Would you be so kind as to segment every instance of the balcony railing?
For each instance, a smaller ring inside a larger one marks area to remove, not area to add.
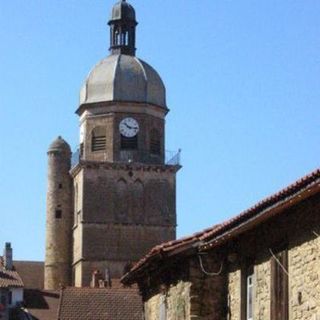
[[[126,150],[120,150],[120,159],[115,160],[118,162],[128,163],[132,163],[136,162],[135,158],[140,160],[141,162],[146,163],[159,164],[163,163],[161,157],[157,155],[150,154],[150,151]],[[181,163],[181,151],[180,149],[177,151],[173,151],[165,150],[165,159],[164,163],[169,166],[179,166]],[[71,164],[72,168],[76,166],[80,162],[81,158],[80,149],[78,148],[72,155]]]

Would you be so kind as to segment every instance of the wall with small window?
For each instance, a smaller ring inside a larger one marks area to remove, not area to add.
[[[320,234],[319,230],[320,220],[320,203],[319,198],[314,197],[304,201],[286,211],[281,215],[272,219],[240,236],[229,244],[226,252],[232,253],[236,258],[228,263],[228,320],[293,320],[297,319],[305,320],[318,319],[320,315],[319,289],[320,285]],[[246,261],[250,261],[251,265],[249,270]]]
[[[178,282],[172,285],[166,285],[160,282],[157,286],[157,292],[154,292],[144,304],[145,316],[145,320],[171,320],[169,319],[184,320],[190,319],[191,287],[191,282],[180,279]]]
[[[221,245],[217,241],[213,243],[212,249],[204,252],[190,251],[197,246],[193,244],[175,255],[168,251],[161,262],[161,269],[152,268],[145,270],[146,274],[144,282],[138,279],[140,289],[143,294],[147,316],[146,320],[159,319],[161,310],[166,306],[166,315],[168,319],[236,320],[320,320],[320,194],[316,194],[287,207],[280,207],[276,214],[264,216],[266,220],[258,222],[254,225],[246,225],[242,222],[241,226],[248,229],[237,234],[233,233],[220,237]],[[161,290],[161,280],[165,282],[167,287],[165,299]],[[177,271],[181,265],[188,272],[182,276]],[[189,291],[178,291],[182,288],[189,288]],[[185,300],[180,303],[179,298],[185,296]]]
[[[140,283],[140,287],[142,288],[146,320],[169,320],[173,319],[178,320],[189,320],[193,319],[212,320],[225,320],[226,312],[226,292],[225,287],[226,281],[224,264],[220,253],[201,256],[201,268],[200,263],[199,256],[195,255],[191,257],[182,257],[175,261],[168,261],[164,264],[160,263],[163,268],[159,269],[160,273],[156,272],[156,276],[149,275],[148,280],[144,285]]]

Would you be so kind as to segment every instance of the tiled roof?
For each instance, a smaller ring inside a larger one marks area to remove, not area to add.
[[[59,311],[58,320],[139,320],[143,319],[143,309],[141,297],[136,289],[129,289],[123,288],[119,289],[81,288],[73,288],[69,287],[62,290]]]
[[[161,244],[155,247],[133,267],[129,273],[122,278],[123,283],[133,283],[136,273],[146,268],[153,260],[158,258],[163,259],[188,250],[197,246],[206,249],[210,248],[214,243],[217,244],[217,237],[221,236],[226,233],[231,237],[232,229],[242,225],[250,224],[249,222],[257,223],[265,220],[282,211],[280,210],[274,210],[285,202],[290,205],[294,204],[294,200],[299,201],[303,200],[302,193],[305,193],[305,198],[320,190],[320,169],[317,169],[306,176],[298,180],[284,189],[261,201],[252,207],[236,216],[220,224],[204,230],[187,237]]]
[[[40,320],[57,320],[58,310],[60,298],[60,292],[54,291],[44,291],[33,289],[25,289],[24,292],[25,312],[29,317],[29,319]]]
[[[182,252],[194,246],[198,242],[205,236],[210,233],[214,229],[219,227],[219,225],[214,225],[216,226],[211,227],[200,232],[195,233],[190,236],[185,237],[160,244],[151,249],[147,255],[146,255],[134,265],[129,274],[129,275],[144,266],[148,262],[152,260],[157,258],[159,255],[164,257],[166,254],[171,256],[177,253]],[[126,284],[127,273],[121,280]]]
[[[213,229],[204,235],[201,239],[206,242],[203,246],[204,250],[212,246],[214,241],[218,242],[216,238],[226,232],[228,232],[228,236],[230,236],[233,228],[245,224],[254,223],[258,223],[276,215],[282,212],[282,210],[275,210],[284,205],[288,206],[292,205],[310,196],[316,192],[320,192],[320,169],[317,169],[283,189],[259,202],[255,205],[232,218],[219,225],[219,227]]]
[[[18,273],[19,272],[17,272],[13,270],[8,270],[3,268],[1,261],[0,262],[0,288],[19,287],[23,287],[24,285],[22,280]]]
[[[15,269],[19,274],[23,281],[24,282],[25,288],[32,289],[37,289],[41,290],[43,289],[44,281],[44,262],[28,261],[14,261],[13,264]]]

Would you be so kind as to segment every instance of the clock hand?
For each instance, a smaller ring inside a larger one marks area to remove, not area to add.
[[[138,130],[138,127],[132,127],[125,123],[126,127],[130,129]]]

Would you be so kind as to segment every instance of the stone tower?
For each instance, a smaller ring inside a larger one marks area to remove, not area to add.
[[[121,277],[127,264],[138,260],[152,247],[165,241],[176,239],[176,173],[179,169],[178,156],[168,164],[165,160],[165,117],[169,110],[166,105],[166,94],[164,85],[159,75],[150,65],[135,57],[136,17],[134,8],[125,1],[120,1],[113,8],[110,22],[110,55],[98,63],[90,73],[80,92],[80,103],[77,113],[80,118],[80,148],[78,161],[71,170],[74,187],[73,263],[73,282],[75,286],[89,286],[92,272],[96,269],[110,274],[112,278]]]
[[[48,176],[47,199],[46,239],[45,276],[44,288],[48,290],[54,290],[58,289],[60,285],[71,285],[72,237],[73,210],[72,189],[72,179],[69,173],[71,165],[71,151],[69,145],[59,136],[50,146],[48,150]]]

